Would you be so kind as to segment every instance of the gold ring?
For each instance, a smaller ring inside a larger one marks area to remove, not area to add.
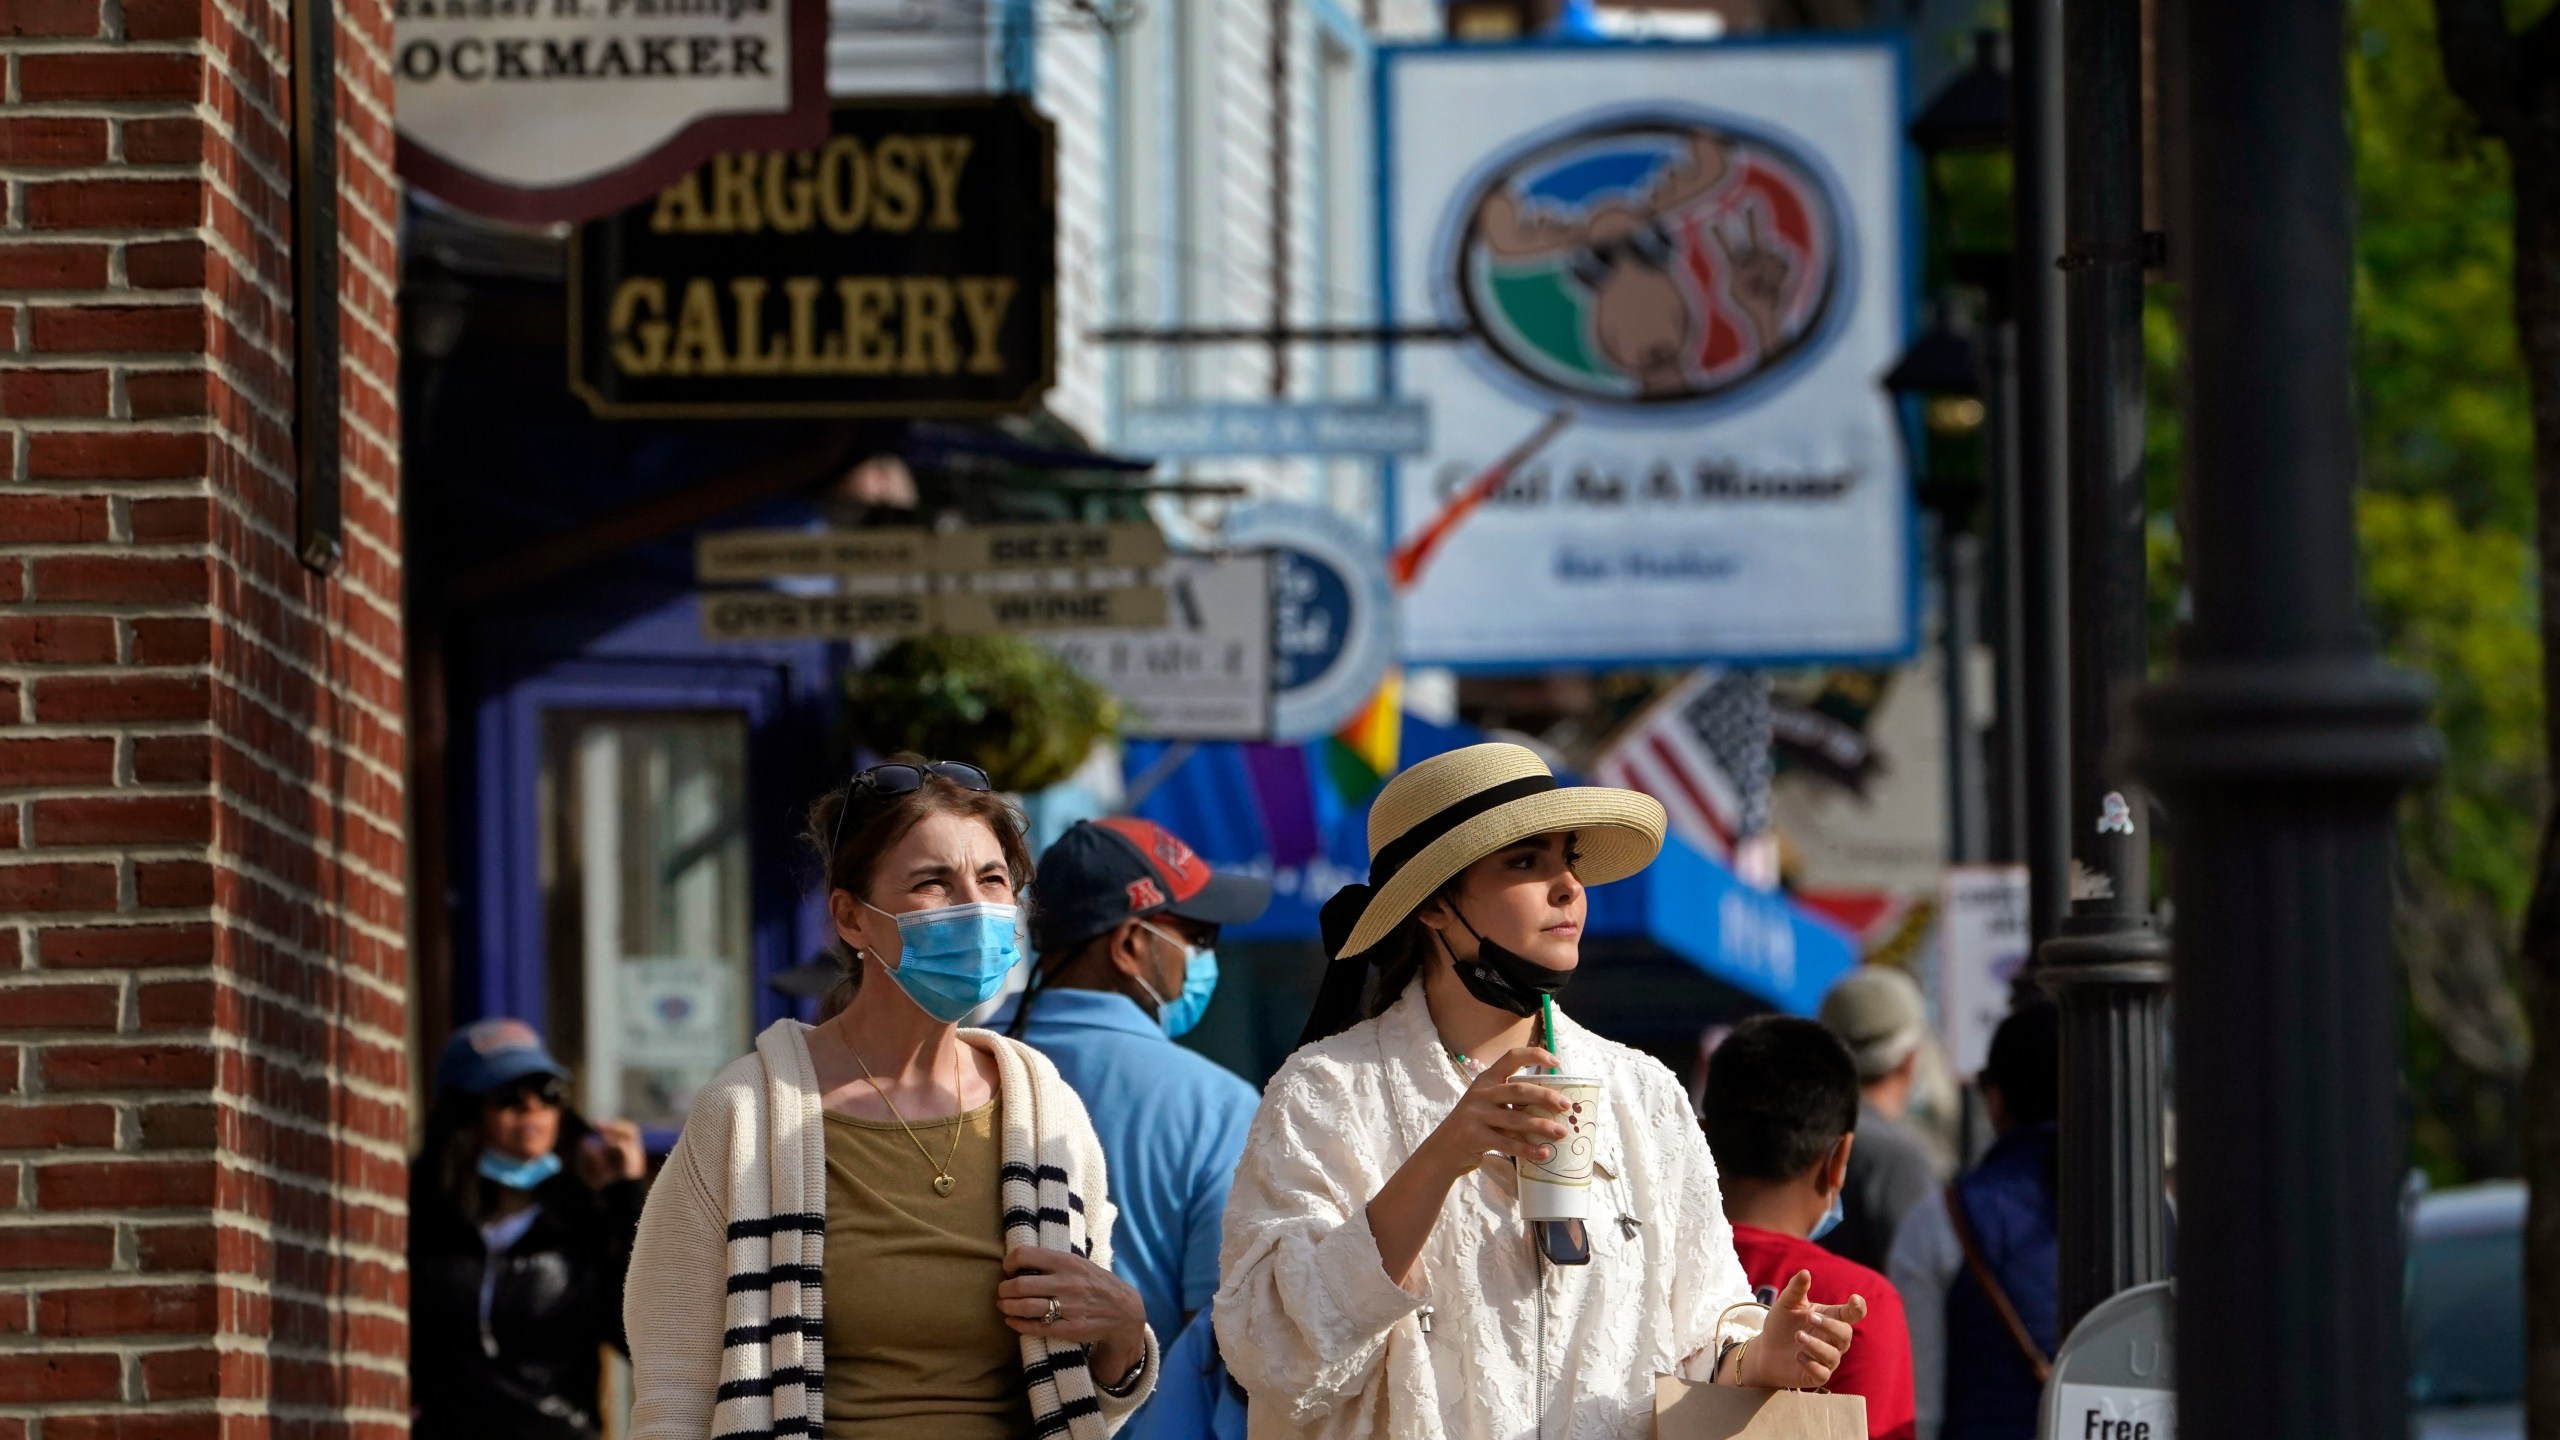
[[[1055,1325],[1061,1318],[1061,1307],[1057,1296],[1048,1297],[1047,1310],[1043,1323],[1049,1325]]]

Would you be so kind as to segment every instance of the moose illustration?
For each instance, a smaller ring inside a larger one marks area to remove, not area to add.
[[[1576,212],[1552,204],[1524,200],[1500,184],[1483,195],[1475,219],[1475,231],[1494,258],[1513,262],[1564,257],[1574,282],[1590,293],[1590,336],[1600,358],[1634,381],[1645,398],[1678,398],[1694,389],[1689,362],[1702,351],[1702,320],[1673,271],[1682,256],[1681,212],[1719,189],[1734,172],[1728,142],[1705,132],[1692,132],[1682,153],[1629,197],[1594,200]],[[1722,221],[1705,229],[1721,256],[1726,296],[1752,328],[1760,354],[1772,353],[1782,342],[1783,308],[1794,263],[1761,238],[1756,207],[1744,203],[1736,224]],[[1711,283],[1704,267],[1691,266],[1700,286]]]

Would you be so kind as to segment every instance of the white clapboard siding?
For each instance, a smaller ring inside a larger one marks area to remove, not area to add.
[[[1058,373],[1047,407],[1094,443],[1107,441],[1110,421],[1107,353],[1089,334],[1111,315],[1106,257],[1111,247],[1113,166],[1110,162],[1106,60],[1107,35],[1089,16],[1057,5],[1042,5],[1037,35],[1035,103],[1054,123],[1057,139],[1058,305],[1055,324]]]
[[[992,85],[995,20],[990,0],[829,0],[828,85],[831,94],[841,96],[981,93]]]

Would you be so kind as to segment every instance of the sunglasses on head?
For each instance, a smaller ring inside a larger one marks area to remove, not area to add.
[[[864,795],[895,796],[917,791],[932,777],[939,777],[963,789],[987,793],[995,788],[984,769],[961,762],[929,761],[922,764],[886,763],[861,771],[852,778],[845,804],[841,806],[829,847],[830,856],[840,848],[845,819],[856,797]]]
[[[537,1101],[550,1108],[562,1108],[568,1096],[565,1083],[556,1076],[536,1076],[513,1082],[488,1093],[487,1102],[502,1110],[519,1108],[529,1101]]]

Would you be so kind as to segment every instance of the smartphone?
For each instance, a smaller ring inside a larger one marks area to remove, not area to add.
[[[1533,1235],[1540,1251],[1549,1263],[1561,1266],[1580,1266],[1590,1264],[1592,1253],[1585,1222],[1579,1220],[1550,1220],[1532,1222]]]

